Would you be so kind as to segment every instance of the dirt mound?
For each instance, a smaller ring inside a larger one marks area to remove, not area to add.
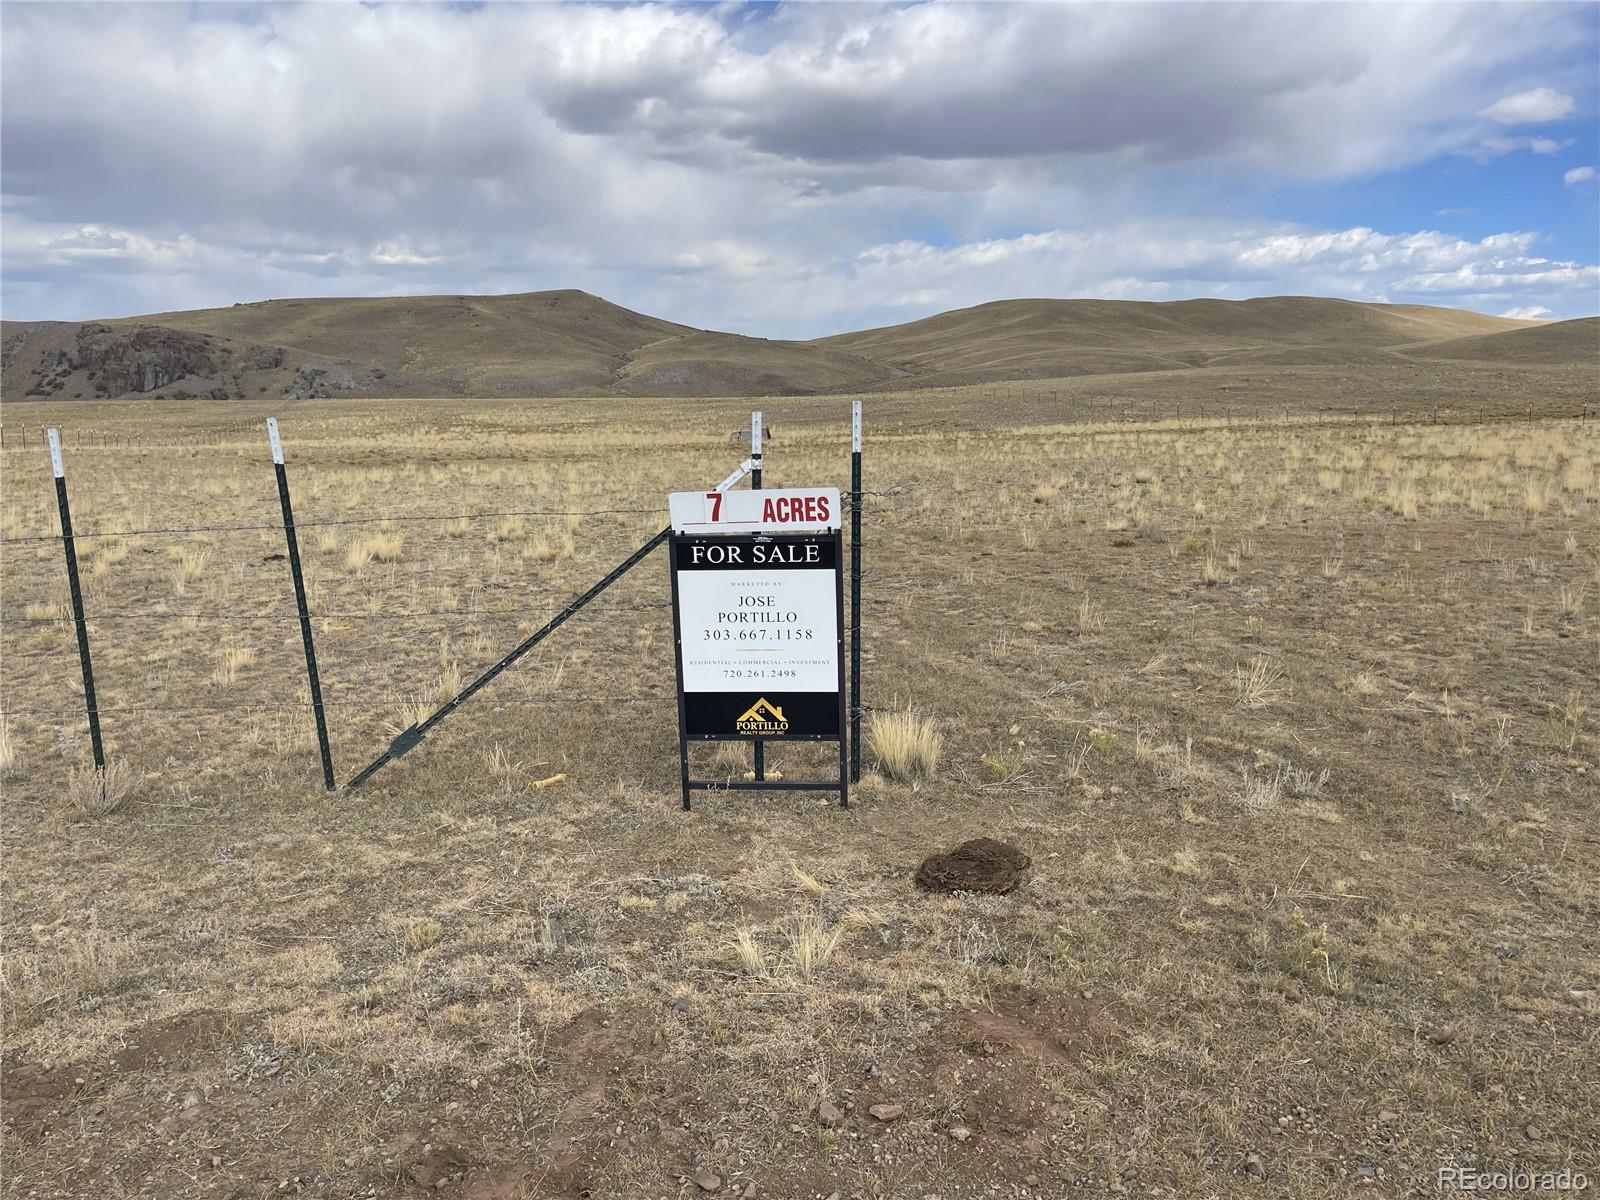
[[[1029,856],[1013,846],[988,838],[978,838],[964,843],[945,853],[930,855],[919,866],[915,876],[918,885],[930,891],[970,891],[1003,894],[1013,890],[1031,863]]]

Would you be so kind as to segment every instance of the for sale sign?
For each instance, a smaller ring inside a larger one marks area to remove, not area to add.
[[[673,535],[672,569],[680,699],[684,735],[694,739],[835,739],[841,737],[843,689],[839,535],[759,534]],[[725,498],[760,496],[762,492],[726,494]],[[833,491],[833,513],[837,512],[837,491]]]

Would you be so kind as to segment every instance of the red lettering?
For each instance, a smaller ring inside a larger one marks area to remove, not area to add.
[[[764,503],[762,522],[775,522],[777,519],[774,514],[774,504],[772,498],[767,498]]]
[[[830,507],[828,497],[824,496],[818,496],[819,522],[824,524],[828,523],[831,519],[829,511]]]

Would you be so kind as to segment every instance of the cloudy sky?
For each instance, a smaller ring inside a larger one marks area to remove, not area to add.
[[[531,4],[29,4],[1,4],[0,295],[7,319],[80,319],[286,296],[498,292],[577,287],[676,321],[771,336],[817,336],[1004,297],[1233,298],[1286,293],[1453,305],[1512,315],[1588,316],[1600,307],[1599,5],[818,4],[646,7]]]

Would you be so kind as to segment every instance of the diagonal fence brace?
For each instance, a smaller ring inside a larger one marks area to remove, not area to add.
[[[668,538],[672,530],[670,526],[658,533],[587,591],[573,601],[540,629],[531,635],[430,716],[400,732],[385,751],[351,780],[347,786],[352,789],[358,787],[386,764],[399,758],[420,743],[426,733],[563,624],[570,617],[599,595]]]

